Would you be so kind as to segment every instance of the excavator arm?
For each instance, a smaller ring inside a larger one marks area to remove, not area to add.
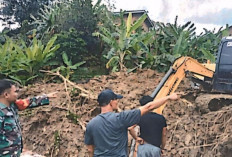
[[[187,73],[191,73],[199,75],[204,77],[213,78],[214,72],[214,71],[207,68],[205,66],[198,62],[194,59],[190,57],[181,57],[175,61],[173,65],[169,70],[156,88],[154,92],[151,95],[154,99],[155,100],[166,96],[170,94],[174,93],[177,88],[182,80],[182,79],[186,77]],[[166,104],[164,104],[159,108],[154,110],[153,112],[155,112],[161,114]]]

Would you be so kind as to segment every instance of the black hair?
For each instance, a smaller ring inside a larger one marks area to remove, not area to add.
[[[0,95],[5,91],[8,89],[9,89],[13,86],[11,85],[14,85],[14,83],[8,80],[4,79],[2,80],[0,80]]]
[[[111,101],[106,101],[108,102],[100,103],[99,102],[99,106],[103,107],[104,106],[108,105],[110,102]]]
[[[143,106],[152,101],[153,101],[153,98],[150,96],[143,96],[139,101],[141,106]]]

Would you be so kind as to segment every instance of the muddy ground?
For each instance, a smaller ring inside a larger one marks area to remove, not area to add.
[[[78,83],[77,86],[87,90],[90,94],[84,95],[82,91],[67,83],[62,83],[58,84],[52,83],[40,83],[30,86],[25,89],[22,97],[27,97],[49,92],[58,91],[58,97],[51,100],[51,105],[24,111],[20,113],[23,130],[24,144],[25,148],[33,151],[45,156],[74,157],[87,157],[87,152],[83,142],[85,125],[95,116],[101,112],[97,106],[96,97],[100,91],[106,88],[110,88],[116,92],[121,94],[125,97],[119,103],[119,108],[122,110],[132,109],[138,107],[138,101],[143,94],[150,95],[164,75],[151,70],[143,70],[135,73],[116,73],[111,75],[96,77],[84,83]],[[231,135],[232,131],[232,105],[227,104],[221,108],[220,107],[213,111],[209,110],[207,105],[208,97],[204,93],[200,93],[190,88],[190,83],[186,78],[179,86],[178,91],[184,91],[187,95],[176,102],[168,103],[164,110],[164,116],[166,117],[168,126],[168,135],[166,149],[164,156],[184,157],[188,156],[193,157],[212,157],[216,156],[229,157],[232,153],[232,139]],[[65,90],[67,85],[68,92]]]

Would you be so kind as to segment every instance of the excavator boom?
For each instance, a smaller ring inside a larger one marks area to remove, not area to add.
[[[182,57],[178,59],[177,59],[161,81],[155,90],[151,95],[154,99],[155,100],[161,98],[170,94],[174,93],[177,88],[182,80],[184,78],[185,78],[188,73],[196,74],[204,77],[213,78],[214,72],[214,71],[207,68],[205,66],[198,62],[194,59],[190,57]],[[155,112],[161,114],[166,104],[164,104],[159,108],[154,110],[153,112]]]

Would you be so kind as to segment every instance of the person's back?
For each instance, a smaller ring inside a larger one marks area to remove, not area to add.
[[[167,126],[165,118],[163,116],[153,112],[148,112],[148,113],[142,116],[139,123],[138,124],[140,127],[140,137],[144,142],[144,144],[140,145],[137,144],[138,146],[133,154],[138,157],[160,157],[161,153],[161,148],[163,149],[165,145],[166,141],[166,128]],[[153,101],[153,98],[149,96],[143,96],[139,101],[141,106],[143,106]],[[133,129],[135,126],[129,129],[131,134],[135,139],[137,138]]]
[[[148,143],[153,145],[157,147],[160,147],[162,143],[162,136],[163,128],[167,127],[166,121],[164,117],[162,115],[152,112],[151,112],[142,116],[140,121],[138,125],[140,126],[140,137],[146,141]]]
[[[140,112],[137,108],[137,110],[128,111],[117,113],[111,112],[103,113],[97,116],[90,121],[87,127],[87,131],[86,134],[91,136],[86,136],[88,137],[92,137],[92,139],[85,139],[86,144],[87,143],[93,143],[95,147],[94,152],[94,156],[105,156],[103,157],[110,156],[108,157],[117,156],[127,156],[127,143],[128,139],[127,128],[132,125],[139,121],[140,117]]]

